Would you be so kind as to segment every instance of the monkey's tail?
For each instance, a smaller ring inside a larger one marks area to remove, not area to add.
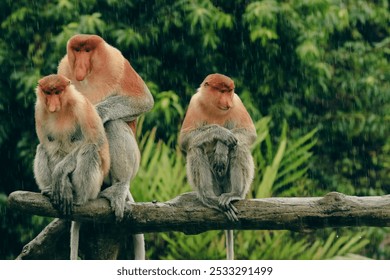
[[[142,234],[136,234],[132,236],[133,238],[133,244],[134,248],[135,260],[145,260],[145,250],[144,235]]]
[[[81,224],[80,222],[76,222],[72,221],[71,225],[70,238],[70,259],[73,260],[77,260],[78,258],[79,237],[79,233]]]
[[[228,260],[234,260],[234,249],[233,230],[225,230],[226,240],[227,259]]]

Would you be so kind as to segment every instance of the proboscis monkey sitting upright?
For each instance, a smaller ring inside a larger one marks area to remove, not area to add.
[[[154,103],[151,93],[142,79],[131,66],[128,60],[124,58],[120,51],[107,43],[100,36],[81,34],[71,37],[67,44],[67,53],[58,66],[58,73],[68,77],[77,89],[95,105],[104,125],[110,148],[111,166],[109,176],[108,188],[102,191],[100,196],[108,198],[118,220],[123,218],[125,201],[135,202],[130,192],[130,180],[136,176],[140,162],[140,154],[135,137],[135,127],[137,117],[151,109]],[[144,259],[145,256],[143,234],[134,235],[135,259]]]
[[[231,221],[238,221],[237,210],[232,201],[243,199],[249,190],[254,174],[254,165],[249,146],[256,140],[256,131],[251,118],[239,97],[234,93],[234,81],[223,74],[211,74],[206,77],[191,100],[181,129],[179,144],[182,150],[186,154],[187,168],[187,176],[190,184],[197,192],[199,199],[207,206],[224,212]],[[234,259],[233,242],[233,231],[227,231],[227,259]]]
[[[37,183],[43,194],[49,195],[53,204],[65,215],[72,214],[73,204],[82,204],[97,197],[102,185],[104,177],[108,174],[110,163],[109,148],[102,122],[93,105],[79,92],[75,89],[70,80],[61,75],[51,75],[40,79],[36,90],[37,98],[35,110],[36,131],[40,142],[37,149],[34,161],[34,173]],[[78,253],[79,232],[80,222],[72,222],[70,249],[70,259],[77,259]]]

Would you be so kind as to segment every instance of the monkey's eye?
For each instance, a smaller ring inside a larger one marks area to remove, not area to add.
[[[91,50],[89,49],[85,49],[85,50],[88,54]]]
[[[222,94],[228,92],[225,90],[220,90],[220,94],[221,92]]]
[[[76,52],[80,52],[80,48],[74,48],[74,49]]]
[[[49,91],[45,90],[42,92],[46,95],[50,95],[52,93]]]
[[[59,90],[57,90],[54,92],[56,96],[57,95],[58,95],[62,92]]]

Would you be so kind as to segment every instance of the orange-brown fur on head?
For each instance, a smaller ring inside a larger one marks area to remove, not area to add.
[[[71,38],[68,42],[67,47],[67,51],[69,58],[69,62],[74,73],[74,75],[77,81],[83,81],[86,77],[92,70],[92,62],[93,54],[99,51],[101,44],[104,44],[104,40],[100,37],[95,35],[76,35]]]
[[[63,106],[65,106],[68,99],[68,97],[63,94],[66,89],[70,84],[70,80],[65,77],[61,75],[49,75],[39,80],[38,84],[37,91],[38,98],[42,101],[46,108],[48,112],[52,113],[60,111]]]
[[[101,157],[101,167],[104,175],[108,174],[110,164],[109,149],[103,125],[99,116],[93,105],[79,92],[74,88],[69,79],[62,75],[53,74],[40,79],[36,90],[37,96],[37,102],[35,108],[36,132],[41,143],[47,143],[48,134],[54,136],[58,141],[62,142],[63,147],[73,145],[69,139],[79,125],[83,135],[84,141],[90,143],[95,143],[103,146],[98,150]]]
[[[76,88],[94,104],[96,104],[100,102],[110,95],[121,93],[119,85],[122,78],[125,60],[120,51],[107,44],[102,38],[96,35],[78,34],[69,39],[67,46],[67,53],[61,61],[58,67],[58,73],[68,77]]]
[[[200,87],[191,100],[182,126],[182,132],[185,133],[205,124],[217,124],[223,126],[229,123],[238,128],[246,128],[254,130],[254,125],[247,111],[239,97],[234,93],[234,84],[233,80],[226,76],[221,74],[215,73],[207,76],[202,83]]]
[[[217,108],[212,108],[218,112],[218,110],[226,111],[233,107],[234,88],[234,84],[233,80],[226,76],[221,74],[209,74],[202,83],[200,88],[200,92],[202,96],[201,101],[206,105],[204,106],[209,107],[209,103]]]
[[[64,75],[70,79],[76,88],[94,104],[99,103],[107,97],[114,94],[123,95],[142,98],[147,90],[145,85],[142,79],[132,67],[127,59],[125,59],[119,50],[106,43],[103,38],[96,35],[78,34],[69,39],[67,46],[67,53],[61,61],[58,67],[58,73]],[[128,124],[135,134],[136,120]]]
[[[35,108],[36,127],[39,139],[43,139],[45,133],[50,133],[58,135],[63,135],[66,139],[66,135],[73,132],[77,124],[81,123],[85,119],[95,116],[100,120],[96,111],[91,104],[87,105],[88,101],[74,88],[69,79],[61,75],[55,75],[53,74],[40,79],[36,90],[37,96],[37,100]],[[46,132],[40,131],[43,127]]]
[[[69,39],[67,46],[67,53],[58,66],[58,73],[66,76],[73,82],[74,86],[94,104],[96,104],[103,100],[108,96],[113,94],[133,96],[142,96],[145,90],[144,82],[131,66],[128,60],[125,59],[119,50],[106,43],[102,38],[96,35],[78,34]]]

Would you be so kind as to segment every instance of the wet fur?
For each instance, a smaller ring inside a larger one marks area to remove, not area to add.
[[[67,53],[61,61],[58,67],[58,72],[68,77],[74,84],[76,88],[94,104],[103,122],[109,143],[110,149],[111,167],[107,183],[108,187],[99,195],[108,199],[118,221],[122,219],[126,201],[134,201],[130,191],[130,182],[135,176],[138,170],[140,161],[140,153],[135,139],[136,121],[139,116],[152,108],[154,103],[153,98],[148,88],[142,79],[123,56],[120,51],[107,43],[100,37],[95,35],[79,34],[69,39],[67,46]],[[143,235],[135,235],[135,259],[145,259],[144,240]],[[78,71],[77,58],[78,54],[74,49],[88,47],[92,50],[82,57],[88,67],[81,66],[82,75]],[[82,80],[78,81],[76,75],[84,76]]]
[[[53,204],[65,215],[71,215],[74,204],[83,204],[89,200],[97,198],[104,179],[108,172],[110,166],[109,149],[102,122],[93,105],[69,83],[71,81],[60,75],[51,75],[41,79],[37,88],[37,100],[35,108],[36,131],[40,142],[37,149],[34,161],[34,174],[38,185],[42,192],[50,197]],[[71,234],[71,259],[77,259],[79,229],[81,224],[72,221]],[[56,100],[60,106],[54,113],[49,111],[50,102]],[[62,94],[45,94],[44,92],[51,92],[59,90]]]
[[[211,74],[205,78],[200,87],[191,100],[185,116],[180,134],[179,145],[186,156],[187,176],[189,183],[197,193],[200,200],[206,206],[221,211],[226,214],[227,218],[233,222],[238,221],[237,210],[231,202],[244,198],[248,192],[254,176],[254,162],[249,148],[256,138],[256,132],[253,122],[239,97],[234,92],[234,83],[229,77],[219,74]],[[233,231],[227,231],[227,259],[233,259]]]

